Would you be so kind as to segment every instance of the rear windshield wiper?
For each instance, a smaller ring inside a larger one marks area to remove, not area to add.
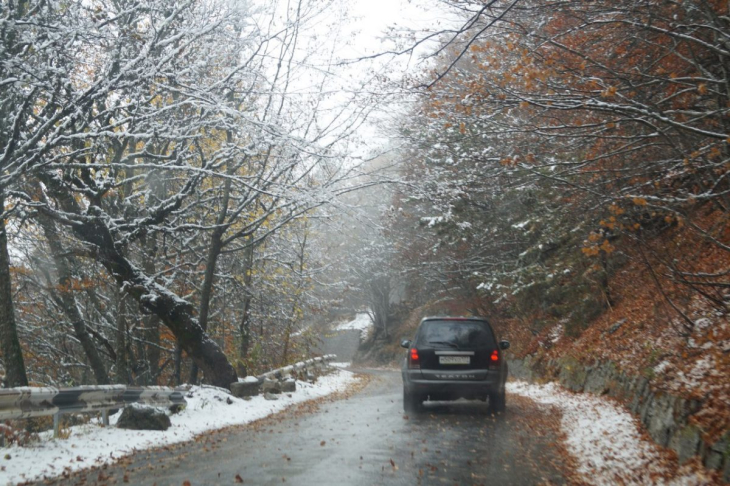
[[[445,345],[449,346],[454,347],[457,349],[459,349],[459,345],[457,343],[448,341],[429,341],[428,344],[436,344]]]

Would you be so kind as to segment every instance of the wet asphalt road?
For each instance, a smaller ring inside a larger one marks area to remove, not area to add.
[[[166,449],[138,453],[121,463],[103,470],[93,470],[56,484],[93,484],[188,485],[242,484],[259,485],[289,484],[302,485],[464,485],[497,484],[504,485],[563,484],[562,468],[555,444],[555,434],[536,426],[533,415],[544,413],[524,399],[508,401],[507,411],[497,416],[491,415],[485,402],[428,403],[423,413],[408,417],[402,412],[402,389],[400,373],[395,371],[366,371],[373,378],[363,390],[347,398],[287,411],[254,426],[236,427],[213,433],[200,440]]]

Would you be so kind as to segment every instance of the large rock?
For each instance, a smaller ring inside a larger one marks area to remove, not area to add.
[[[272,380],[268,379],[264,379],[261,389],[263,393],[278,394],[282,393],[281,383],[277,380]]]
[[[137,406],[133,405],[124,408],[121,415],[116,424],[117,428],[137,430],[167,430],[171,424],[170,419],[165,412],[156,408]]]
[[[672,436],[669,442],[669,448],[677,452],[680,463],[684,463],[699,452],[699,449],[702,442],[701,437],[701,430],[693,425],[688,425]]]
[[[714,443],[709,449],[705,465],[711,469],[720,469],[723,464],[723,460],[727,454],[728,459],[727,462],[730,466],[730,433],[726,433],[722,438]]]
[[[662,394],[657,393],[653,395],[652,400],[647,403],[647,407],[644,413],[646,427],[649,433],[656,443],[662,446],[667,447],[672,436],[676,429],[676,424],[674,418],[674,411],[676,398],[670,395]]]
[[[596,366],[586,369],[586,377],[584,387],[584,391],[600,395],[608,393],[611,383],[615,378],[616,373],[613,364],[601,364]]]
[[[296,390],[296,381],[293,379],[288,379],[281,382],[281,388],[282,392],[288,393],[295,392]]]
[[[241,398],[250,397],[259,395],[261,387],[261,382],[254,377],[246,377],[244,381],[232,383],[230,387],[231,393],[235,396]]]
[[[568,356],[559,359],[559,381],[567,388],[573,391],[578,392],[583,391],[587,376],[586,369],[579,361],[572,357]]]
[[[528,356],[523,359],[508,359],[509,367],[509,373],[513,376],[521,380],[524,380],[529,382],[533,381],[532,359]]]

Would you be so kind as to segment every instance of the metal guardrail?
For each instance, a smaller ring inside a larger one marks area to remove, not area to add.
[[[108,425],[108,410],[120,408],[132,403],[162,406],[185,405],[184,390],[165,387],[130,387],[122,385],[102,385],[100,386],[84,386],[69,388],[35,387],[24,387],[8,389],[0,389],[0,420],[19,419],[46,416],[54,416],[54,438],[59,436],[61,414],[78,413],[101,412],[103,424]]]
[[[276,377],[285,377],[289,376],[293,373],[302,371],[312,367],[323,366],[327,366],[329,362],[331,362],[335,360],[337,356],[333,354],[329,354],[321,357],[313,358],[308,360],[267,372],[256,377],[260,380]]]
[[[122,385],[101,385],[99,386],[82,386],[70,388],[38,387],[24,387],[5,389],[0,389],[0,421],[15,419],[23,419],[46,416],[54,416],[54,437],[58,437],[60,430],[60,419],[63,414],[101,412],[103,425],[109,426],[108,414],[109,410],[121,408],[133,403],[168,407],[174,405],[185,405],[186,388],[182,387],[174,389],[167,387],[133,387]],[[337,357],[332,354],[301,362],[262,374],[256,378],[286,377],[307,369],[326,366]],[[0,434],[0,445],[4,445],[2,439]]]

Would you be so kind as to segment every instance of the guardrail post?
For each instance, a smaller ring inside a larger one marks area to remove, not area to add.
[[[110,426],[109,425],[109,421],[108,410],[104,409],[101,413],[102,415],[102,424],[106,427]]]
[[[53,415],[53,435],[54,439],[55,439],[59,438],[60,434],[60,424],[61,414],[62,413],[58,412]]]

